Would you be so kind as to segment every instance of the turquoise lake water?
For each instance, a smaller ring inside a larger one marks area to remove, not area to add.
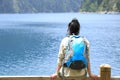
[[[91,67],[92,73],[98,74],[99,76],[99,69],[100,65],[106,63],[106,64],[110,64],[112,68],[112,75],[115,76],[120,76],[120,14],[95,14],[67,13],[41,13],[39,14],[0,14],[0,75],[3,76],[24,75],[49,75],[55,72],[57,62],[57,58],[59,47],[61,41],[67,34],[67,26],[71,19],[75,17],[80,21],[81,27],[80,35],[84,36],[89,39],[91,49],[90,53],[91,63]]]

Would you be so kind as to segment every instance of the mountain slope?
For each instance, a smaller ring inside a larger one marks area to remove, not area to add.
[[[82,4],[80,11],[90,12],[94,12],[107,11],[108,12],[112,11],[116,12],[120,12],[120,0],[84,0],[84,2]]]
[[[80,7],[81,1],[82,0],[0,0],[0,13],[26,13],[41,12],[78,12]]]

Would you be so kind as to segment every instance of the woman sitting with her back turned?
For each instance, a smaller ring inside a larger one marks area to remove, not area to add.
[[[98,80],[98,79],[97,75],[95,75],[91,73],[90,62],[89,54],[90,52],[90,47],[89,42],[85,37],[84,39],[85,43],[87,47],[88,53],[86,59],[87,57],[87,67],[80,70],[74,70],[68,67],[64,67],[64,76],[67,77],[73,76],[76,77],[86,77],[88,72],[89,77],[93,79],[94,80]],[[60,76],[63,75],[62,68],[63,68],[62,63],[64,59],[65,55],[65,51],[63,50],[65,50],[65,46],[68,41],[69,38],[67,37],[65,37],[62,41],[60,45],[60,47],[58,57],[58,61],[56,62],[58,62],[56,70],[56,72],[50,76],[51,80],[54,80],[58,77],[56,76]],[[68,25],[68,31],[67,29],[68,33],[68,36],[74,36],[72,35],[78,36],[79,35],[80,27],[79,21],[77,19],[73,19]]]

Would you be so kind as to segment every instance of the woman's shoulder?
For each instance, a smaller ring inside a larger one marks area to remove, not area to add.
[[[68,39],[68,37],[64,37],[62,40],[62,42],[66,42]]]
[[[85,37],[83,37],[84,40],[87,46],[88,45],[90,44],[88,39]]]
[[[66,44],[67,40],[68,42],[68,37],[64,37],[62,40],[62,44]]]

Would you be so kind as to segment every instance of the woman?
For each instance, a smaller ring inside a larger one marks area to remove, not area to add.
[[[77,19],[73,19],[68,25],[68,35],[69,37],[65,37],[62,41],[60,47],[58,57],[58,62],[56,72],[50,76],[51,78],[51,80],[53,80],[58,76],[62,76],[64,72],[64,75],[65,77],[70,76],[75,76],[73,77],[78,76],[76,77],[81,76],[79,77],[88,76],[86,75],[88,71],[89,78],[90,76],[93,80],[97,80],[99,78],[97,76],[92,74],[91,72],[90,63],[89,55],[90,51],[89,42],[85,37],[84,40],[84,41],[87,46],[87,51],[84,51],[88,53],[87,58],[86,56],[87,60],[87,67],[85,68],[80,69],[82,70],[74,70],[70,68],[66,67],[64,67],[64,70],[62,65],[65,55],[66,43],[68,43],[69,38],[70,37],[74,35],[74,36],[78,36],[79,35],[80,27],[79,21]]]

